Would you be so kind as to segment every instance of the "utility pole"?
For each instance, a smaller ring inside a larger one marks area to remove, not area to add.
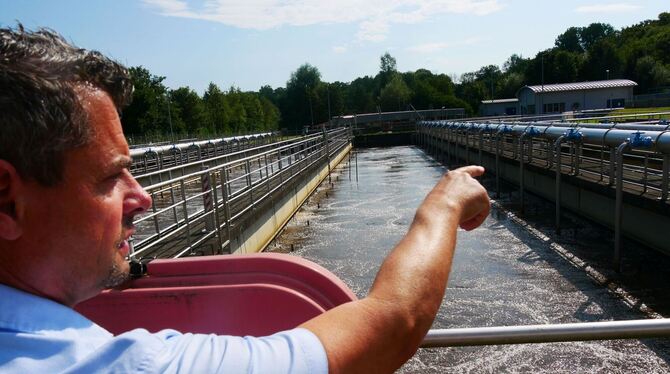
[[[327,90],[327,94],[328,112],[328,120],[329,128],[332,127],[331,124],[331,107],[330,102],[329,87],[329,83],[326,84]]]
[[[172,145],[176,143],[174,135],[172,123],[171,118],[171,113],[170,102],[171,100],[169,91],[168,90],[166,97],[167,96],[168,115],[168,119],[169,123],[171,136],[172,141]]]
[[[543,98],[544,94],[544,53],[541,57],[541,86],[540,107],[542,109],[538,110],[542,114],[544,114]]]
[[[305,85],[305,88],[308,99],[310,110],[311,124],[312,128],[314,125],[313,108],[312,109],[311,95],[307,85]]]

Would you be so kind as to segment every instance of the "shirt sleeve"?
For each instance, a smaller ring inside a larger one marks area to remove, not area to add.
[[[319,339],[311,331],[301,328],[297,328],[265,337],[243,337],[197,334],[182,334],[172,330],[161,331],[153,336],[164,342],[163,348],[158,351],[154,360],[155,367],[158,372],[173,373],[193,372],[226,373],[328,373],[328,363],[326,353]]]

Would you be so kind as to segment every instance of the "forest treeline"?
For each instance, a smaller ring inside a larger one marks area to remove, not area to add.
[[[465,108],[467,114],[475,114],[482,100],[514,97],[518,89],[526,85],[622,78],[634,80],[638,83],[635,94],[655,93],[670,87],[670,13],[661,13],[658,18],[617,30],[608,24],[594,23],[585,27],[570,27],[556,38],[554,46],[528,58],[515,54],[509,57],[501,66],[489,65],[457,77],[422,69],[411,72],[398,72],[396,59],[388,53],[381,56],[379,72],[374,76],[364,76],[349,82],[324,82],[317,67],[305,63],[293,72],[284,87],[263,86],[256,92],[244,92],[234,86],[224,91],[212,82],[201,96],[187,86],[169,90],[163,83],[165,77],[152,75],[144,66],[130,68],[135,87],[133,103],[123,111],[123,123],[126,133],[132,135],[146,135],[175,133],[205,136],[238,134],[279,129],[298,134],[305,126],[327,122],[329,115],[405,110],[411,105],[417,109]]]

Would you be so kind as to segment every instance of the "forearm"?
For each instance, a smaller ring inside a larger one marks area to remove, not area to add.
[[[442,177],[420,206],[408,232],[389,255],[382,265],[368,297],[336,307],[302,325],[316,334],[322,342],[327,353],[331,371],[348,373],[391,372],[396,369],[414,353],[431,325],[443,297],[451,265],[459,225],[467,230],[474,229],[482,223],[488,213],[489,205],[488,195],[481,185],[473,178],[482,175],[484,171],[481,167],[470,166],[452,171]]]
[[[383,263],[368,296],[361,300],[342,305],[302,325],[317,334],[328,349],[331,370],[345,372],[391,372],[412,356],[431,325],[443,297],[455,245],[458,222],[458,214],[449,210],[443,210],[430,203],[430,196],[418,211],[408,232]],[[359,355],[364,350],[367,355]]]
[[[452,261],[459,218],[458,211],[433,204],[430,194],[418,211],[408,232],[383,263],[368,297],[389,302],[400,313],[406,313],[415,319],[417,333],[421,338],[429,328],[443,298]]]

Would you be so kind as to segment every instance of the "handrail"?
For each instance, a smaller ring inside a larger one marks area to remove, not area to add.
[[[494,345],[540,343],[576,341],[626,339],[640,339],[666,337],[670,336],[670,319],[651,319],[647,320],[638,320],[594,322],[540,325],[505,326],[493,327],[438,329],[430,330],[420,345],[423,348],[438,347]]]
[[[233,152],[220,155],[187,163],[181,164],[166,168],[162,168],[146,173],[134,176],[138,179],[144,179],[159,175],[168,173],[203,164],[206,161],[211,163],[221,159],[229,158],[237,156],[241,154],[244,155],[248,153],[258,151],[264,148],[270,148],[270,151],[264,151],[269,152],[278,149],[277,145],[283,145],[288,146],[300,143],[301,142],[313,139],[318,138],[318,135],[312,135],[302,138],[282,141],[275,143],[262,145],[257,147],[244,149]],[[148,150],[145,152],[154,152],[154,150]]]
[[[319,163],[325,163],[350,142],[348,129],[329,130],[330,137],[324,138],[321,134],[304,138],[288,144],[281,142],[279,146],[267,151],[232,160],[212,166],[212,158],[199,160],[188,168],[180,170],[184,175],[172,176],[167,168],[159,172],[170,178],[145,187],[155,200],[151,211],[135,220],[138,230],[131,254],[131,258],[169,257],[195,254],[197,249],[206,247],[205,253],[220,254],[227,248],[231,252],[231,226],[236,226],[243,214],[265,202],[278,191],[299,178],[302,172]]]
[[[268,155],[284,150],[294,146],[303,144],[315,139],[319,139],[323,136],[320,134],[302,139],[298,142],[286,144],[279,147],[270,149],[270,150],[245,157],[236,159],[228,162],[211,167],[207,169],[194,172],[165,181],[161,182],[145,187],[148,190],[159,188],[173,183],[182,180],[190,179],[207,173],[213,170],[232,166],[239,163],[255,159],[261,156]],[[200,165],[223,157],[227,157],[230,155],[224,155],[213,158],[201,160],[188,164],[179,165],[168,169],[163,169],[139,176],[142,178],[149,177],[155,175],[162,174],[179,169],[185,166],[189,166]],[[330,130],[334,135],[343,130],[339,129],[337,130]],[[244,151],[239,151],[238,153],[244,153]]]
[[[275,132],[268,132],[266,133],[262,133],[245,135],[222,138],[194,141],[190,141],[168,144],[154,145],[146,144],[133,147],[130,151],[131,158],[132,157],[142,156],[147,151],[151,150],[157,152],[167,151],[175,148],[184,149],[193,145],[201,145],[227,143],[243,140],[256,139],[269,137],[278,134]]]

